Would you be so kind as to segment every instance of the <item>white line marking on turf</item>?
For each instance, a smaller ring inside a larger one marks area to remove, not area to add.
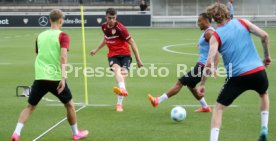
[[[60,103],[60,101],[58,100],[54,100],[44,97],[46,98],[42,97],[44,98],[41,98],[47,102],[59,102]],[[52,104],[48,104],[48,106],[64,106],[64,104]],[[74,102],[75,105],[78,106],[82,106],[86,104],[84,103],[80,103],[82,102],[78,103]]]
[[[173,106],[177,106],[190,107],[201,107],[201,105],[170,105]],[[241,107],[238,105],[231,105],[227,107],[233,107],[234,108]],[[214,107],[216,105],[209,105],[210,107]]]
[[[64,118],[53,126],[40,135],[31,141],[36,141],[42,137],[56,127],[68,118],[66,117]],[[83,106],[77,110],[76,109],[76,113],[82,109],[86,107],[87,106]]]
[[[108,104],[89,104],[85,106],[91,107],[89,106],[94,107],[109,107],[114,105]],[[62,104],[47,104],[47,106],[54,106],[52,107],[59,106],[65,106]],[[83,103],[74,103],[76,107],[77,106],[82,106],[85,104]]]
[[[177,46],[183,46],[192,45],[196,45],[193,43],[187,43],[185,44],[179,44],[169,45],[162,47],[162,50],[172,53],[179,54],[190,55],[195,56],[199,56],[199,54],[189,53],[184,52],[174,51],[167,48],[169,48]],[[276,59],[270,59],[274,61],[276,60]]]
[[[48,102],[61,102],[58,100],[53,100],[45,97],[45,99],[43,96],[42,100],[44,100]]]
[[[184,46],[191,45],[195,45],[195,43],[188,43],[184,44],[180,44],[170,45],[162,47],[163,50],[171,53],[179,54],[190,55],[195,56],[199,56],[199,54],[189,53],[182,52],[170,50],[169,48],[177,46]]]
[[[13,63],[7,63],[3,62],[1,63],[0,64],[1,65],[9,65]]]

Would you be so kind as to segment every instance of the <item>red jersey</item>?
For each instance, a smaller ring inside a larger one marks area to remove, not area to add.
[[[108,46],[109,50],[108,55],[107,53],[108,58],[119,55],[131,55],[131,52],[129,48],[128,41],[131,37],[128,31],[124,25],[117,21],[116,20],[115,26],[111,28],[109,28],[107,22],[103,23],[102,26],[102,31],[103,31],[106,44]]]
[[[70,40],[69,35],[67,33],[63,32],[61,32],[59,36],[59,41],[61,49],[62,48],[67,48],[67,50],[69,50]],[[38,52],[38,50],[37,39],[35,44],[36,46],[36,50],[35,50],[37,54]]]

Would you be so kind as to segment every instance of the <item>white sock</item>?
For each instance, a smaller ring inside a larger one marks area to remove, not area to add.
[[[14,132],[20,136],[21,131],[24,125],[25,124],[19,123],[17,123],[16,128]]]
[[[125,83],[123,82],[119,82],[118,84],[120,88],[127,89],[125,87]]]
[[[207,102],[206,102],[204,97],[202,97],[199,101],[201,105],[203,108],[207,108],[208,106]]]
[[[221,129],[217,128],[212,128],[211,130],[210,141],[218,141],[219,134],[219,130]]]
[[[117,96],[117,104],[123,105],[122,104],[124,97],[122,96]]]
[[[164,93],[164,94],[158,97],[158,103],[160,103],[168,99],[168,97],[166,93]]]
[[[266,127],[267,128],[268,127],[268,123],[269,113],[268,111],[262,111],[261,114],[261,119],[262,127]]]
[[[71,128],[74,135],[77,135],[78,134],[78,130],[77,123],[73,125],[71,125]]]

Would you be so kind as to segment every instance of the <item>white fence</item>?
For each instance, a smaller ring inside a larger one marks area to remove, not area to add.
[[[217,0],[151,0],[152,20],[152,26],[155,27],[197,27],[197,18],[200,13],[205,12],[206,8],[213,3],[219,1]],[[235,9],[235,13],[234,17],[239,18],[245,18],[260,26],[265,27],[276,27],[276,0],[234,0],[233,4]],[[222,3],[226,4],[229,0],[219,0]]]

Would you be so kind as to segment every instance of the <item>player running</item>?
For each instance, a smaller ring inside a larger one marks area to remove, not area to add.
[[[90,54],[93,56],[102,48],[103,48],[106,44],[109,49],[109,51],[107,55],[109,63],[109,65],[111,69],[115,74],[115,78],[118,85],[118,87],[114,87],[113,90],[117,95],[117,103],[115,109],[118,113],[123,111],[123,98],[128,95],[125,84],[126,78],[127,77],[129,68],[132,61],[131,54],[131,52],[129,48],[129,43],[134,54],[136,59],[137,65],[139,68],[143,66],[143,64],[140,58],[137,46],[134,40],[130,35],[128,31],[124,25],[118,21],[116,20],[117,16],[117,11],[113,8],[108,8],[106,11],[106,22],[102,24],[102,30],[104,34],[104,38],[100,43],[95,49],[91,50]]]
[[[227,8],[224,4],[216,3],[207,8],[207,12],[214,20],[217,23],[218,27],[214,33],[210,40],[210,47],[208,59],[205,67],[207,76],[203,76],[198,89],[199,93],[203,96],[205,88],[204,85],[207,77],[212,71],[210,68],[212,63],[214,63],[214,57],[219,51],[222,55],[225,67],[228,75],[217,99],[217,102],[213,110],[213,114],[211,124],[211,130],[210,141],[218,141],[219,132],[221,125],[224,109],[232,103],[239,95],[248,90],[253,90],[257,92],[260,98],[261,121],[261,132],[259,137],[259,141],[267,141],[268,129],[269,104],[268,87],[268,80],[265,69],[265,66],[270,65],[271,61],[269,51],[268,34],[258,27],[247,20],[243,19],[234,19],[230,20],[230,16]],[[262,63],[251,36],[252,33],[261,39],[264,52],[264,59]]]
[[[198,20],[198,25],[199,27],[203,32],[199,39],[198,46],[200,56],[197,63],[194,68],[194,69],[189,72],[182,77],[178,79],[178,80],[174,86],[170,88],[167,92],[162,95],[158,97],[153,97],[153,96],[149,94],[148,97],[153,107],[157,107],[160,103],[175,95],[180,91],[183,86],[187,86],[188,88],[194,96],[199,102],[201,106],[199,109],[195,110],[195,112],[211,112],[211,108],[208,105],[203,96],[199,96],[197,90],[196,85],[200,82],[201,78],[201,75],[207,59],[209,48],[209,40],[212,35],[214,31],[214,29],[211,25],[211,17],[210,17],[205,13],[203,13],[199,15]]]
[[[16,128],[11,138],[11,141],[20,141],[20,134],[24,124],[30,116],[35,109],[37,105],[42,98],[46,93],[50,92],[58,98],[64,105],[66,109],[67,113],[67,119],[71,127],[72,131],[72,140],[79,140],[86,137],[90,133],[86,130],[80,131],[77,126],[77,115],[76,117],[74,102],[73,103],[71,92],[66,82],[65,64],[67,64],[67,52],[69,48],[70,42],[69,36],[64,32],[60,30],[64,22],[64,15],[62,11],[58,9],[53,9],[49,15],[51,26],[51,28],[39,34],[36,41],[36,51],[37,55],[35,63],[35,80],[32,86],[28,101],[28,105],[20,114]]]

